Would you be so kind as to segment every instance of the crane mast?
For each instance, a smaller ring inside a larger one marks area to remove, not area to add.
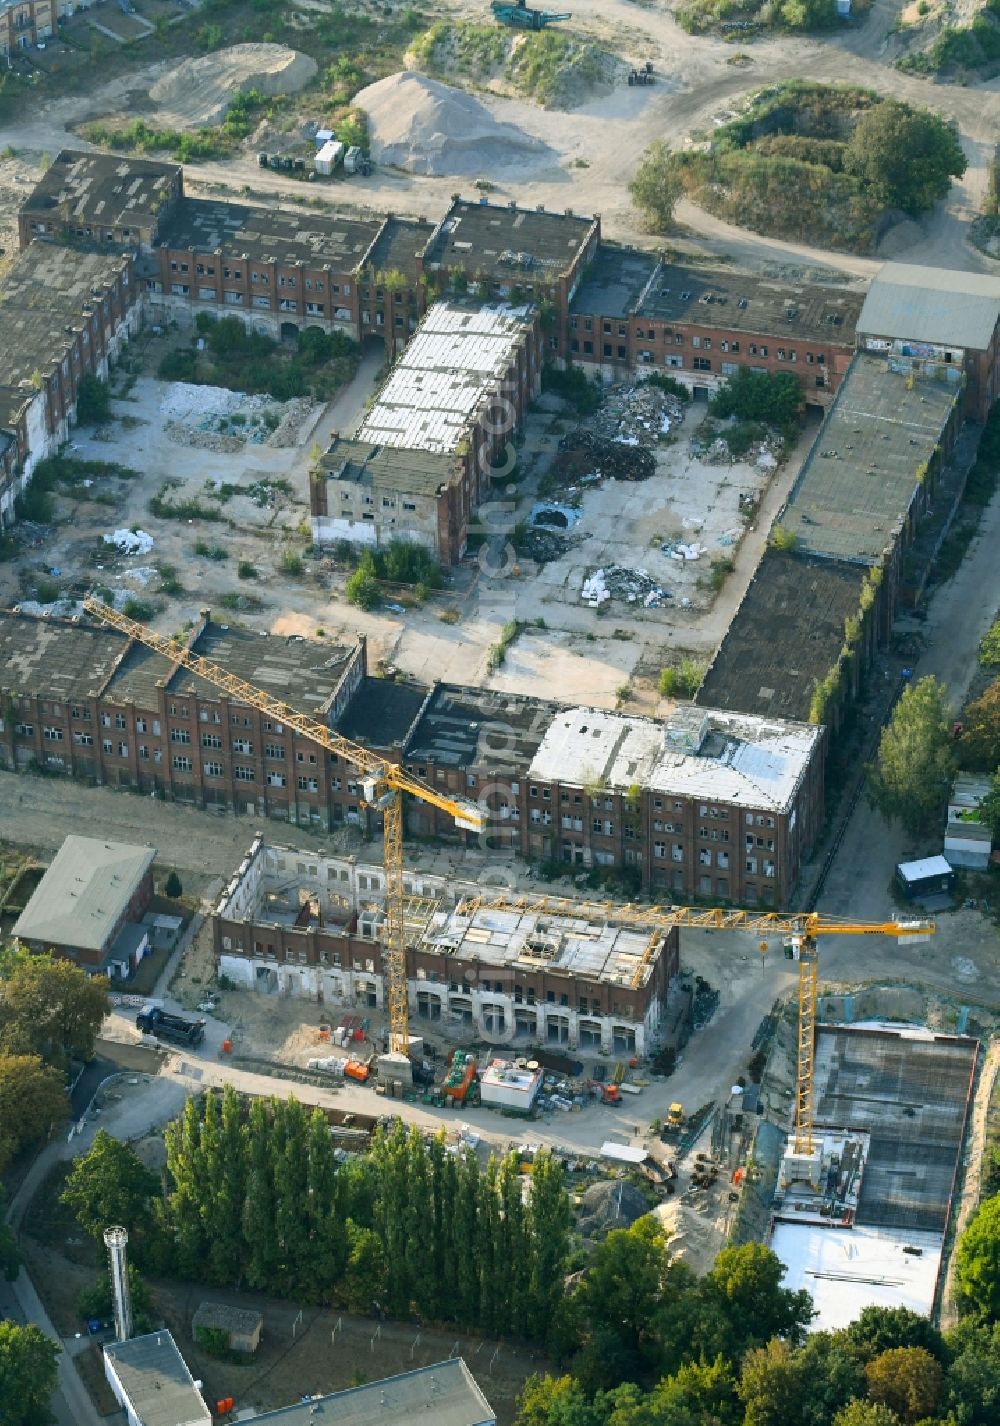
[[[451,815],[458,826],[478,833],[484,829],[483,813],[476,804],[446,797],[401,767],[329,728],[324,722],[305,714],[201,656],[178,639],[164,637],[91,597],[84,600],[85,610],[131,639],[163,655],[173,665],[163,684],[168,684],[179,667],[198,675],[230,697],[286,725],[358,769],[364,802],[383,817],[383,861],[386,889],[383,955],[385,970],[385,993],[390,1032],[390,1050],[394,1055],[409,1057],[409,1016],[403,886],[403,796],[404,792]]]

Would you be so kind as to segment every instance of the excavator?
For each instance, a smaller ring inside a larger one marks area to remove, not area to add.
[[[519,28],[537,32],[542,30],[551,24],[571,19],[571,13],[543,11],[527,7],[526,0],[515,0],[515,3],[507,3],[507,0],[492,0],[492,12],[498,23],[514,28]]]

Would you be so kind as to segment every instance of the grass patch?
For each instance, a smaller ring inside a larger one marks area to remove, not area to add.
[[[172,500],[167,498],[168,485],[164,485],[159,492],[150,499],[148,507],[150,514],[163,520],[199,520],[211,522],[220,522],[223,518],[222,512],[193,498]]]
[[[220,545],[212,545],[204,539],[198,539],[193,546],[193,553],[216,562],[228,561],[229,555],[225,547]]]
[[[205,341],[205,351],[197,352],[194,338],[191,346],[166,353],[157,367],[160,379],[222,386],[254,394],[268,394],[278,401],[307,396],[326,401],[355,375],[360,359],[360,347],[340,332],[327,333],[317,328],[302,329],[294,347],[258,333],[248,333],[241,319],[228,317],[216,320],[201,312],[197,319],[197,332]],[[246,423],[241,421],[230,422],[238,427]],[[269,422],[262,418],[264,425],[273,430]]]
[[[610,56],[607,50],[582,36],[555,31],[530,32],[512,31],[490,23],[438,21],[412,43],[412,52],[422,69],[444,79],[467,79],[479,84],[501,76],[514,91],[546,108],[567,103],[577,92],[609,81]]]
[[[659,690],[662,697],[693,698],[701,684],[705,671],[704,666],[690,657],[685,657],[677,664],[661,670],[659,681]]]
[[[184,592],[176,567],[172,564],[162,563],[157,566],[160,579],[160,593],[166,596],[177,596]]]
[[[246,559],[242,559],[238,562],[237,571],[237,575],[242,580],[254,580],[258,578],[258,570],[251,560]]]
[[[147,622],[153,618],[156,612],[156,607],[151,601],[134,596],[130,596],[124,603],[122,612],[125,616],[138,622]]]
[[[487,653],[487,670],[491,673],[499,669],[505,663],[507,652],[526,625],[519,621],[510,621],[503,626],[499,640],[490,646]]]

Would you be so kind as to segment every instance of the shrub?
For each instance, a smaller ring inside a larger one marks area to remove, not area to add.
[[[683,401],[690,401],[691,397],[690,390],[680,381],[668,374],[654,372],[647,377],[648,384]]]
[[[772,548],[781,551],[789,552],[795,549],[798,541],[796,533],[776,521],[771,530],[770,541]]]
[[[993,668],[1000,665],[1000,619],[997,619],[981,640],[979,648],[979,663],[985,668]]]
[[[345,586],[345,594],[348,602],[364,611],[376,608],[380,601],[379,588],[370,554],[366,551],[353,574],[348,579]]]
[[[92,425],[107,422],[111,417],[111,398],[108,384],[90,373],[86,373],[80,380],[77,395],[77,421],[83,425]]]
[[[239,578],[245,580],[252,580],[258,578],[258,572],[256,567],[250,559],[242,559],[238,562],[237,573]]]
[[[701,684],[704,674],[704,668],[695,660],[685,656],[676,667],[662,668],[659,681],[659,691],[663,697],[693,698]]]
[[[301,577],[304,570],[303,560],[299,554],[287,546],[282,552],[279,561],[279,570],[287,576],[295,578]]]
[[[125,602],[122,611],[126,617],[139,622],[148,622],[156,613],[155,606],[149,601],[131,595]]]
[[[542,367],[542,390],[552,392],[573,405],[580,416],[586,416],[597,410],[601,403],[602,395],[600,384],[588,377],[582,368],[568,363],[563,370],[548,364]]]
[[[164,883],[164,895],[171,899],[178,899],[182,894],[182,884],[176,869],[171,869]]]

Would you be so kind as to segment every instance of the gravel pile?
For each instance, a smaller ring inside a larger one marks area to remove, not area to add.
[[[469,94],[412,71],[403,71],[372,84],[356,95],[355,104],[367,113],[372,156],[378,165],[395,167],[411,173],[431,175],[492,175],[502,169],[515,169],[523,173],[526,165],[535,166],[555,160],[547,145],[513,125],[497,121],[487,107]]]
[[[202,57],[186,59],[156,82],[149,91],[150,97],[159,107],[158,120],[162,122],[168,119],[179,127],[194,127],[222,123],[234,95],[251,89],[270,97],[296,93],[316,75],[318,66],[312,58],[280,44],[241,44]]]
[[[577,1225],[582,1235],[591,1238],[603,1236],[611,1230],[627,1228],[639,1218],[649,1212],[649,1206],[643,1194],[632,1184],[624,1180],[612,1181],[600,1181],[587,1188],[581,1196]]]

